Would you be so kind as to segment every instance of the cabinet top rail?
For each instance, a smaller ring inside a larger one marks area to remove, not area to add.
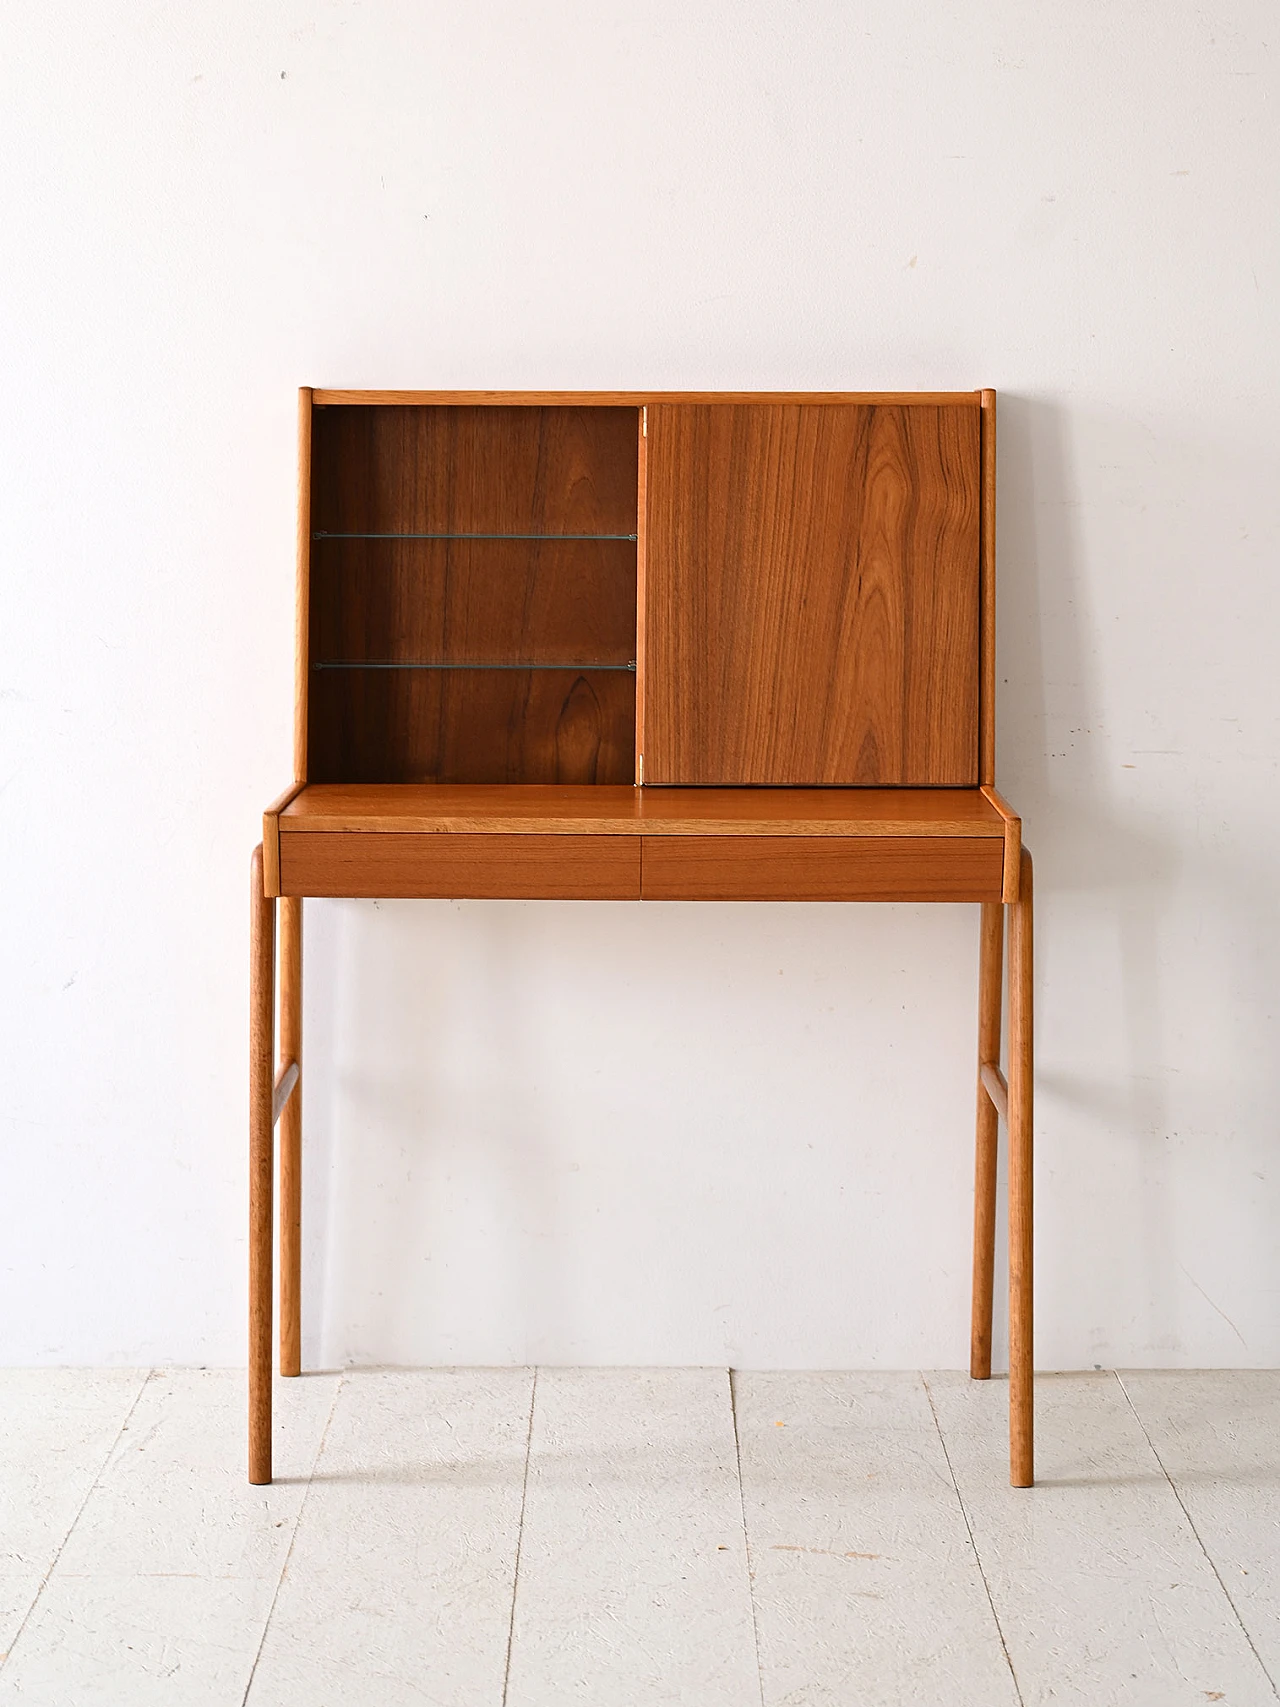
[[[678,392],[650,391],[549,391],[363,390],[312,388],[311,401],[316,408],[334,405],[417,405],[639,407],[649,404],[775,404],[891,406],[981,406],[983,391],[818,392],[766,391]]]

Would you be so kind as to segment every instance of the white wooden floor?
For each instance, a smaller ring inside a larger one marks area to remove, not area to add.
[[[0,1374],[0,1700],[50,1707],[296,1707],[531,1707],[583,1701],[597,1707],[987,1707],[1048,1702],[1171,1707],[1275,1703],[1280,1672],[1280,1372],[1093,1374],[1043,1377],[1038,1385],[1040,1487],[1016,1493],[1005,1485],[1005,1383],[972,1384],[963,1376],[551,1370],[346,1373],[278,1383],[278,1484],[251,1490],[243,1476],[243,1375],[229,1371],[25,1371]]]

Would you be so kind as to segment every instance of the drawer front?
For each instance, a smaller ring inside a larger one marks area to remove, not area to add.
[[[633,836],[534,834],[420,834],[377,832],[281,832],[280,839],[281,891],[284,895],[394,898],[640,899],[640,838]]]
[[[646,900],[951,901],[960,902],[1000,900],[1004,841],[998,838],[644,836],[641,891]]]

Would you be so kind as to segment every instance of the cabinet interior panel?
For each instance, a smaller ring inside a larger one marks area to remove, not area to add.
[[[635,676],[627,670],[319,670],[312,675],[310,709],[311,745],[309,775],[312,782],[395,782],[629,784],[634,778]]]
[[[312,453],[312,528],[323,532],[442,533],[635,534],[637,517],[638,410],[622,408],[464,406],[364,407],[319,408],[314,415]]]
[[[964,786],[978,781],[980,412],[967,405],[760,405],[659,405],[648,409],[646,539],[643,673],[645,781],[657,783]]]
[[[343,660],[631,664],[636,652],[636,554],[634,543],[611,541],[331,539],[312,543],[313,662],[320,666]]]
[[[551,406],[338,406],[313,411],[310,516],[308,776],[315,781],[631,782],[634,775],[639,413],[636,409]]]

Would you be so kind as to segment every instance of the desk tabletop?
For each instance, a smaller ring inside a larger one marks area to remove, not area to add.
[[[280,812],[280,832],[376,832],[468,834],[565,834],[678,836],[1003,837],[1009,808],[999,809],[996,797],[977,788],[860,789],[856,788],[756,788],[406,784],[311,784],[302,788]]]

